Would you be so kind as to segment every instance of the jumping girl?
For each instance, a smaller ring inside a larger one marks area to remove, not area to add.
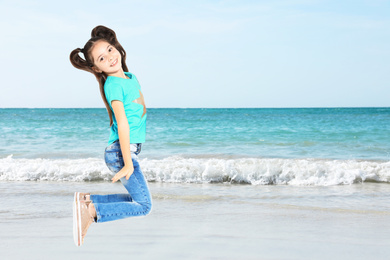
[[[108,145],[105,151],[105,162],[113,175],[112,182],[120,180],[129,193],[127,194],[93,195],[89,193],[75,193],[73,207],[73,232],[75,244],[79,246],[83,244],[85,235],[92,222],[100,223],[135,216],[147,215],[151,210],[151,196],[145,179],[140,168],[137,155],[141,152],[141,144],[145,142],[146,124],[147,114],[143,95],[138,82],[134,74],[128,72],[126,64],[126,52],[118,41],[114,31],[104,26],[98,26],[92,29],[91,38],[85,45],[83,49],[77,48],[70,53],[70,61],[74,67],[94,74],[99,84],[101,96],[108,112],[111,127]]]

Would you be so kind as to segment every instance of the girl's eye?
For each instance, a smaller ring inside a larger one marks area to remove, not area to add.
[[[109,50],[110,53],[112,51],[112,47],[110,47]]]
[[[104,60],[104,58],[102,56],[99,61],[100,61],[100,62]]]

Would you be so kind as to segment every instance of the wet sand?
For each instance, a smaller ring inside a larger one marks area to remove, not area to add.
[[[171,184],[149,183],[153,198],[153,212],[147,217],[134,218],[92,225],[88,232],[83,246],[77,247],[73,244],[72,229],[72,200],[74,191],[89,191],[102,194],[113,193],[121,193],[123,189],[120,184],[112,184],[104,182],[0,182],[1,203],[0,210],[0,259],[108,259],[211,259],[388,259],[390,252],[390,213],[388,204],[390,191],[390,185],[370,183],[347,186],[319,187],[263,186],[208,184]]]

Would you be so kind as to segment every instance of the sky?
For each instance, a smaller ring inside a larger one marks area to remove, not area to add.
[[[84,46],[94,26],[105,25],[115,31],[119,41],[127,52],[127,64],[130,71],[136,75],[141,85],[147,106],[152,108],[287,107],[390,107],[390,1],[378,0],[345,0],[341,1],[293,0],[256,1],[244,0],[231,1],[203,0],[152,1],[144,0],[103,1],[99,0],[73,1],[6,1],[0,0],[1,50],[2,61],[0,65],[1,81],[0,108],[24,107],[31,108],[49,107],[53,108],[104,107],[95,77],[89,73],[75,69],[69,62],[69,54],[73,49]]]

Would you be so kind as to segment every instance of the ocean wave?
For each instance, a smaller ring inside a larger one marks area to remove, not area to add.
[[[320,159],[241,158],[230,159],[216,158],[187,158],[174,156],[163,159],[144,159],[140,160],[141,167],[148,181],[159,182],[184,183],[233,183],[259,185],[289,185],[312,186],[345,185],[367,182],[373,182],[390,183],[390,161],[330,160]],[[0,160],[0,181],[71,181],[75,182],[90,181],[109,181],[112,176],[102,159],[93,158],[79,159],[17,159],[9,156]]]
[[[95,158],[79,159],[44,159],[40,158],[34,159],[14,159],[12,155],[0,160],[0,181],[72,181],[76,182],[81,181],[97,181],[108,180],[112,178],[109,171],[105,165],[103,160]]]

